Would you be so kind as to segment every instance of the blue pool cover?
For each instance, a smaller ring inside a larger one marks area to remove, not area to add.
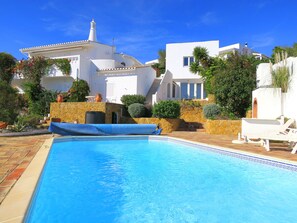
[[[51,122],[48,130],[53,133],[59,134],[64,136],[75,135],[157,135],[161,134],[162,129],[157,129],[157,125],[153,124],[83,124],[65,123]]]

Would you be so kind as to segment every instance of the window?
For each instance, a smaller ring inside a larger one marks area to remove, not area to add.
[[[201,94],[201,83],[198,83],[197,85],[197,89],[196,87],[197,90],[196,94],[198,99],[202,99]]]
[[[188,84],[186,83],[181,83],[181,99],[188,99],[188,95],[187,88]]]
[[[172,97],[175,98],[176,98],[176,86],[173,82],[172,89]]]
[[[183,57],[183,66],[187,66],[191,65],[194,61],[194,57],[192,56],[186,56],[188,57]]]
[[[183,66],[188,66],[188,57],[184,57],[183,60]]]
[[[192,99],[194,99],[195,98],[194,93],[194,84],[192,83],[191,82],[189,88],[190,86],[190,93],[189,91],[190,95],[189,98]]]

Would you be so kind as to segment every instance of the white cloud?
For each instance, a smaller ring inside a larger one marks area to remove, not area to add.
[[[51,32],[60,32],[67,36],[79,36],[86,35],[86,39],[88,34],[89,28],[88,30],[90,20],[81,16],[80,17],[76,17],[75,19],[68,21],[58,22],[54,19],[48,18],[44,18],[41,20],[45,23],[44,27],[46,31]]]
[[[275,39],[271,33],[265,33],[261,34],[253,35],[251,39],[252,39],[252,43],[251,44],[253,48],[261,48],[271,46],[273,46],[275,42]]]
[[[41,10],[51,10],[49,9],[53,10],[51,9],[58,10],[58,8],[55,3],[56,2],[50,1],[41,6]]]
[[[200,23],[201,23],[205,25],[210,25],[218,23],[218,19],[216,13],[214,12],[209,12],[211,11],[207,12],[200,17]]]

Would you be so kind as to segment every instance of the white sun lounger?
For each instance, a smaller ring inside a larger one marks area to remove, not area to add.
[[[286,134],[287,130],[294,121],[294,119],[289,119],[286,123],[282,124],[279,120],[267,119],[251,119],[243,118],[242,121],[242,125],[241,138],[243,138],[245,144],[246,143],[258,143],[262,144],[263,142],[262,138],[268,135],[268,136],[281,134]]]
[[[290,148],[292,148],[292,154],[295,154],[297,150],[297,129],[295,129],[287,128],[285,131],[277,133],[278,134],[269,134],[260,138],[263,140],[263,145],[267,151],[270,151],[270,141],[279,141],[288,142]]]

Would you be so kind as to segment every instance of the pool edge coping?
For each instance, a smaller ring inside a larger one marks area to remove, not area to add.
[[[44,140],[45,141],[27,168],[19,179],[5,198],[0,206],[0,223],[13,223],[23,222],[26,213],[38,182],[40,176],[46,161],[52,145],[54,141],[60,141],[79,138],[93,139],[97,138],[101,139],[106,138],[138,138],[156,139],[166,141],[180,142],[192,145],[199,145],[203,146],[207,148],[213,148],[217,150],[230,152],[231,153],[255,158],[256,159],[263,159],[272,162],[276,162],[281,164],[279,165],[284,165],[288,164],[297,167],[297,162],[277,158],[239,150],[203,143],[167,136],[143,136],[145,135],[137,136],[136,135],[130,136],[126,136],[103,136],[98,137],[90,136],[80,136],[56,137]]]
[[[51,139],[46,139],[24,172],[11,189],[5,198],[0,206],[0,223],[14,223],[23,222],[25,215],[38,181],[52,144],[55,138],[49,138]]]

